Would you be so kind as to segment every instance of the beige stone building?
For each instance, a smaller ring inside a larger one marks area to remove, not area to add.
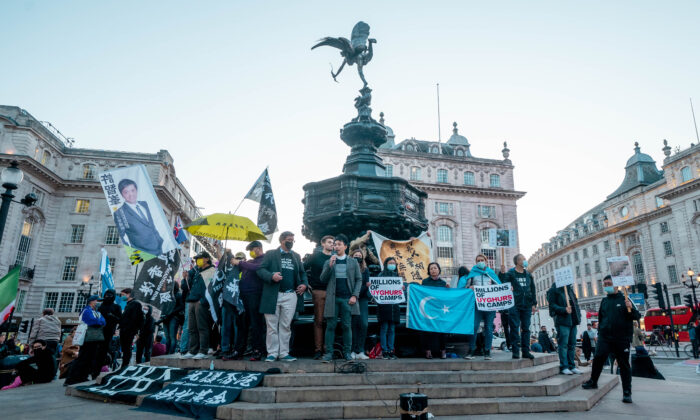
[[[681,284],[683,275],[690,267],[698,273],[700,264],[700,145],[695,145],[683,150],[677,148],[674,154],[664,139],[662,171],[658,169],[654,160],[635,144],[634,153],[626,163],[624,181],[604,202],[597,205],[561,230],[530,257],[531,267],[536,278],[539,305],[547,307],[546,292],[554,280],[554,270],[568,265],[573,268],[576,282],[574,287],[582,309],[596,312],[603,295],[602,278],[610,273],[606,258],[625,255],[630,258],[636,283],[648,286],[658,281],[667,284],[672,305],[683,305],[682,296],[690,291]],[[653,299],[647,302],[647,307],[657,306],[658,302]]]
[[[199,215],[194,200],[176,176],[172,157],[165,149],[152,154],[76,148],[50,124],[41,122],[20,107],[0,106],[0,167],[5,168],[15,159],[24,173],[24,179],[14,194],[19,198],[32,191],[39,198],[35,205],[28,208],[16,203],[11,205],[0,249],[0,272],[3,276],[12,266],[22,266],[15,316],[23,320],[39,316],[44,308],[53,308],[64,323],[68,323],[84,305],[86,293],[92,283],[92,291],[96,293],[100,283],[99,267],[101,248],[106,249],[112,265],[115,285],[118,289],[133,284],[135,273],[119,240],[119,236],[97,176],[100,171],[137,164],[145,164],[168,220],[174,225],[177,215],[186,223]]]
[[[501,152],[504,159],[492,159],[473,157],[468,139],[458,133],[457,123],[453,123],[453,133],[446,143],[409,138],[396,144],[393,130],[387,126],[389,141],[380,147],[379,152],[387,169],[387,175],[407,179],[415,186],[428,194],[425,211],[433,244],[433,256],[441,265],[445,275],[455,275],[460,264],[472,268],[476,254],[483,253],[488,257],[491,268],[501,267],[501,253],[488,245],[488,228],[518,229],[516,201],[526,194],[515,189],[513,171],[514,167],[509,158],[510,151],[505,144]],[[505,249],[506,266],[519,251],[517,247]]]

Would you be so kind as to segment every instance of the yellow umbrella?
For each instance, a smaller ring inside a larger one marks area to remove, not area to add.
[[[232,214],[216,213],[199,218],[186,225],[184,229],[194,235],[206,237],[218,240],[236,240],[243,241],[266,240],[265,236],[257,226],[248,218]]]

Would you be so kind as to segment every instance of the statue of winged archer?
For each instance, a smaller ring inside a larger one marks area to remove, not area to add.
[[[341,72],[346,64],[351,65],[356,64],[357,66],[359,75],[364,84],[365,89],[368,85],[363,73],[363,67],[369,63],[373,56],[373,49],[372,44],[377,43],[376,39],[369,38],[369,25],[364,22],[360,21],[354,27],[351,34],[351,41],[343,37],[333,38],[335,37],[327,37],[323,38],[315,45],[311,48],[312,50],[321,46],[330,46],[339,49],[340,53],[344,60],[336,73],[331,70],[332,77],[337,82],[336,78]]]

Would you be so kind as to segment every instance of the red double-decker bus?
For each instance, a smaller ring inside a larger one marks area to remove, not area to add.
[[[657,308],[652,308],[647,310],[644,319],[644,329],[649,335],[656,331],[662,334],[667,326],[670,326],[670,319],[668,311]],[[671,308],[673,315],[673,319],[675,328],[678,333],[678,340],[681,342],[689,342],[688,325],[693,315],[691,309],[686,306],[675,306]]]

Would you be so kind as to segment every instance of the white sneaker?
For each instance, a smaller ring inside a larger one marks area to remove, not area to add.
[[[575,374],[583,374],[583,372],[577,368],[573,368],[572,370],[571,368],[571,372]]]
[[[180,359],[190,359],[194,357],[195,357],[195,355],[191,353],[187,352],[189,353],[182,354],[180,355]]]
[[[568,375],[572,375],[574,374],[571,370],[567,369],[565,369],[561,371],[561,374]]]
[[[351,352],[350,356],[352,360],[353,359],[354,360],[358,358],[356,353],[355,352]]]
[[[204,353],[199,353],[192,358],[195,360],[199,360],[208,358],[208,355]]]
[[[361,353],[357,353],[356,355],[356,359],[363,360],[367,360],[370,358],[363,352]]]

